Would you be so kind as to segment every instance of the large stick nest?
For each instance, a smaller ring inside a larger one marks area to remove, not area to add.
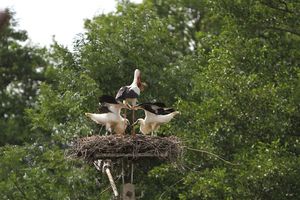
[[[182,147],[181,142],[176,136],[164,137],[152,136],[136,135],[135,137],[127,135],[123,136],[111,135],[107,136],[103,136],[95,135],[95,136],[80,138],[76,140],[69,153],[73,158],[79,158],[83,159],[88,162],[91,162],[98,159],[110,159],[112,160],[122,158],[136,159],[145,158],[157,158],[161,160],[165,160],[173,162],[177,160],[181,156],[182,152]]]

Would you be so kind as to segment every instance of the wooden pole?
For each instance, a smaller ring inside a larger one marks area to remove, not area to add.
[[[115,184],[109,168],[107,166],[105,170],[105,171],[108,177],[112,188],[115,196],[116,197],[120,196],[119,195]]]
[[[134,174],[133,175],[134,171],[134,166],[132,162],[131,165],[131,184],[133,184],[133,180]]]
[[[107,175],[110,183],[113,190],[114,196],[117,197],[119,196],[119,194],[117,190],[116,186],[114,182],[114,180],[110,171],[110,165],[111,167],[110,162],[112,161],[108,160],[104,161],[103,166],[102,164],[102,160],[99,159],[99,160],[94,161],[94,165],[97,170],[100,171],[101,171],[101,165],[102,167],[102,173],[104,173],[104,171]]]
[[[125,177],[124,166],[124,159],[122,159],[122,184],[125,184],[125,178],[124,175]]]

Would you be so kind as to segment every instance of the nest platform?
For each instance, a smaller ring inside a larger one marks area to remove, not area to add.
[[[99,159],[105,159],[116,160],[121,158],[125,158],[135,160],[147,158],[158,158],[158,159],[172,162],[177,160],[182,153],[182,147],[181,142],[178,137],[173,136],[167,137],[136,135],[135,137],[128,135],[123,136],[113,135],[103,136],[97,135],[92,136],[80,138],[75,141],[70,150],[69,155],[74,158],[83,159],[88,162],[92,162]]]

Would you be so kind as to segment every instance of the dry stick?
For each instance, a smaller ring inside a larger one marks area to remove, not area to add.
[[[204,153],[206,153],[215,157],[223,161],[228,164],[232,165],[236,165],[234,166],[239,165],[241,164],[230,163],[232,162],[228,161],[221,157],[215,154],[204,150],[196,149],[184,146],[184,148],[188,149],[188,150]]]
[[[111,185],[109,186],[103,190],[100,194],[100,196],[109,189],[111,188]],[[117,182],[118,181],[120,177],[116,179],[115,182]]]
[[[133,176],[134,168],[133,170],[134,166],[133,161],[131,164],[131,184],[133,184]]]
[[[153,156],[164,158],[168,158],[171,160],[175,160],[177,156],[181,153],[182,149],[181,143],[175,138],[166,139],[150,137],[137,136],[134,140],[131,136],[120,138],[111,135],[109,136],[94,136],[80,140],[79,139],[73,149],[73,153],[74,157],[81,157],[87,159],[87,157],[94,158],[100,158],[104,155],[108,155],[114,153],[119,154],[123,152],[127,152],[132,154],[132,157],[136,156],[136,154],[146,153],[153,154]]]
[[[109,189],[112,187],[110,186],[107,187],[107,188],[103,190],[100,194],[100,196]]]
[[[124,173],[124,159],[122,157],[122,184],[125,184]]]
[[[195,170],[186,165],[182,164],[180,165],[185,169],[186,168],[191,171],[194,172],[200,172],[202,171]],[[195,166],[199,166],[195,164],[196,163],[190,163],[194,165]]]

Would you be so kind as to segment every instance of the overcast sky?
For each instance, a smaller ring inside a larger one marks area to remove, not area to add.
[[[115,0],[0,0],[0,9],[9,8],[13,9],[16,13],[15,17],[19,24],[18,28],[26,30],[33,43],[36,44],[49,46],[52,41],[52,36],[55,35],[55,39],[61,44],[63,44],[71,48],[74,37],[79,33],[83,33],[83,25],[84,19],[91,18],[96,15],[110,12],[115,10],[116,2]],[[142,0],[130,0],[139,4]]]

